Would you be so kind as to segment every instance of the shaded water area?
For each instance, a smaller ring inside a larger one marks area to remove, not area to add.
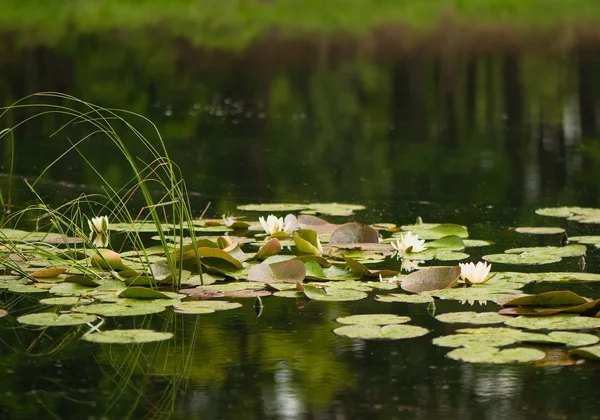
[[[539,207],[569,205],[600,207],[600,120],[600,45],[587,38],[572,43],[550,35],[538,38],[485,37],[435,36],[416,39],[405,45],[398,33],[361,40],[319,36],[282,40],[260,39],[238,50],[203,47],[186,39],[152,30],[85,33],[46,43],[12,32],[0,32],[0,105],[6,105],[37,91],[62,91],[96,104],[138,112],[156,123],[187,183],[196,217],[210,201],[209,216],[236,212],[236,204],[255,202],[352,202],[368,206],[351,220],[408,224],[417,219],[468,225],[471,237],[497,241],[492,251],[475,249],[471,259],[515,246],[549,245],[560,240],[520,236],[509,229],[516,226],[561,225],[572,235],[600,233],[596,226],[542,218],[532,211]],[[581,366],[475,365],[446,359],[447,349],[431,345],[431,338],[454,331],[455,325],[438,323],[422,305],[377,302],[370,299],[341,303],[265,298],[263,316],[257,318],[250,300],[243,300],[243,309],[196,316],[169,313],[107,321],[107,325],[165,328],[176,333],[175,341],[140,346],[100,345],[79,341],[79,328],[26,329],[9,317],[0,319],[0,418],[316,418],[461,418],[465,419],[598,418],[598,365],[590,362]],[[35,200],[24,185],[88,131],[74,127],[66,134],[49,137],[65,120],[52,115],[32,122],[15,131],[14,204],[21,207]],[[414,323],[434,331],[418,339],[383,342],[345,339],[332,334],[338,315],[385,312],[411,316]],[[73,151],[48,170],[37,189],[48,204],[57,205],[81,193],[98,191],[98,177]],[[92,136],[80,149],[113,185],[124,185],[132,176],[114,150]],[[39,297],[0,295],[16,311],[33,307]],[[2,190],[6,192],[11,150],[7,141],[0,150]],[[587,271],[600,273],[598,251],[589,246]],[[552,271],[577,271],[576,260],[552,264]],[[461,309],[458,302],[440,302],[439,312]],[[588,297],[600,296],[593,284],[576,290]],[[499,309],[490,302],[483,310]]]

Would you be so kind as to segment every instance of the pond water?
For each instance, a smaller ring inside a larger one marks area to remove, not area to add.
[[[511,230],[520,226],[561,226],[571,235],[600,235],[600,226],[535,215],[536,208],[562,205],[600,207],[598,105],[600,98],[600,45],[534,45],[515,41],[464,48],[449,41],[443,48],[423,41],[399,52],[384,43],[369,51],[349,42],[310,38],[301,42],[256,43],[237,51],[204,47],[182,38],[144,31],[75,34],[62,42],[31,41],[7,30],[0,39],[21,41],[8,44],[0,59],[0,105],[6,105],[37,91],[62,91],[99,105],[135,111],[155,122],[187,184],[194,214],[218,217],[227,212],[255,218],[261,214],[236,210],[238,204],[261,202],[349,202],[367,206],[350,217],[324,217],[336,223],[349,222],[411,224],[420,216],[426,222],[466,224],[471,238],[493,240],[494,246],[468,249],[469,261],[514,247],[560,245],[561,235],[529,236]],[[33,418],[244,418],[460,418],[465,419],[598,418],[597,384],[600,371],[594,361],[578,365],[480,365],[447,359],[448,349],[431,344],[433,337],[450,334],[459,326],[438,322],[423,304],[377,302],[373,296],[354,302],[322,302],[305,299],[263,298],[264,312],[257,318],[253,299],[239,299],[241,309],[194,316],[167,312],[146,316],[109,318],[103,328],[151,328],[175,332],[175,340],[141,345],[100,345],[79,340],[86,327],[35,329],[19,325],[11,314],[24,314],[38,306],[39,295],[1,293],[0,307],[10,308],[8,317],[0,318],[0,417],[8,419]],[[11,178],[12,204],[18,209],[36,201],[24,181],[32,179],[90,129],[77,126],[51,137],[65,119],[52,115],[28,123],[15,132],[15,164],[10,178],[11,150],[7,141],[0,150],[3,195]],[[380,312],[411,316],[411,323],[432,330],[428,335],[410,340],[377,341],[343,338],[331,333],[339,316]],[[97,174],[73,151],[49,169],[35,190],[54,207],[83,193],[101,192]],[[132,176],[119,154],[98,135],[81,145],[81,151],[113,186],[124,185]],[[580,271],[579,258],[565,258],[562,262],[533,268],[494,264],[493,271]],[[454,301],[437,301],[436,314],[473,309]],[[600,273],[598,250],[588,245],[586,272]],[[583,296],[599,298],[598,284],[567,286]],[[564,284],[526,285],[528,293],[564,289]],[[27,115],[25,110],[1,119],[0,129]],[[146,157],[133,138],[126,138],[134,155]],[[544,350],[563,360],[565,351],[548,345]],[[498,311],[498,304],[474,305],[477,311]]]

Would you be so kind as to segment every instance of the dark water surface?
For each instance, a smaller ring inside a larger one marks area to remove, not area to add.
[[[210,201],[209,215],[218,217],[241,203],[264,201],[338,201],[365,204],[368,208],[352,218],[361,222],[412,223],[418,215],[426,221],[467,224],[472,238],[496,240],[495,248],[471,252],[472,259],[517,245],[554,244],[559,238],[537,240],[507,230],[513,226],[561,225],[571,234],[600,234],[600,228],[534,216],[536,207],[563,205],[600,206],[600,140],[598,110],[600,95],[600,45],[565,46],[549,44],[539,48],[494,44],[467,51],[450,41],[441,49],[419,44],[398,54],[393,44],[380,46],[377,56],[348,45],[320,40],[258,45],[238,52],[209,50],[157,32],[76,35],[56,45],[11,44],[11,33],[3,34],[5,47],[0,57],[0,106],[37,91],[63,91],[99,105],[135,111],[150,118],[161,131],[174,161],[180,166],[197,216]],[[146,326],[177,332],[172,342],[139,346],[96,345],[79,341],[79,329],[55,328],[43,332],[22,328],[10,317],[0,319],[0,418],[118,419],[123,418],[332,418],[590,419],[600,417],[598,394],[600,371],[595,363],[567,367],[489,366],[460,363],[444,358],[448,350],[431,345],[431,339],[456,328],[432,319],[424,305],[386,304],[368,300],[338,304],[265,297],[263,315],[258,319],[249,300],[242,309],[195,317],[170,313],[108,322],[108,326]],[[90,130],[76,126],[51,138],[64,119],[48,115],[17,129],[12,201],[19,207],[35,200],[24,184]],[[339,315],[384,312],[411,315],[414,324],[434,329],[428,336],[404,341],[376,342],[339,338],[331,332]],[[100,191],[98,177],[76,153],[70,153],[50,169],[37,189],[47,202],[55,206],[82,193]],[[124,185],[132,177],[113,147],[99,136],[92,136],[80,149],[113,185]],[[0,300],[15,312],[33,307],[38,297],[3,295]],[[597,249],[589,250],[587,271],[600,272]],[[10,148],[7,141],[0,150],[3,173],[10,167]],[[0,130],[28,114],[16,111],[0,120]],[[552,265],[549,270],[577,270],[576,260]],[[462,308],[458,303],[441,302],[437,312]],[[594,297],[600,293],[588,285],[580,293]],[[2,192],[7,190],[7,176],[2,176]],[[135,155],[139,146],[127,138]],[[490,302],[485,310],[498,309]]]

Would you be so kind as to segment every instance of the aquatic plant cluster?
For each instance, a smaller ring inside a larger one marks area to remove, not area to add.
[[[562,246],[510,248],[503,253],[483,255],[483,261],[454,264],[469,259],[468,248],[489,246],[492,241],[469,238],[468,227],[449,223],[425,223],[419,218],[415,224],[398,226],[391,223],[362,224],[357,222],[331,223],[325,217],[350,218],[364,206],[333,203],[307,204],[265,204],[238,206],[238,212],[288,213],[284,216],[201,218],[193,220],[191,236],[168,235],[176,226],[146,222],[113,223],[104,215],[87,219],[89,236],[81,225],[70,234],[0,228],[3,256],[0,283],[4,297],[28,293],[43,295],[38,307],[16,318],[20,324],[43,328],[65,326],[81,328],[81,339],[101,343],[140,343],[171,339],[172,332],[143,329],[103,329],[104,318],[145,315],[171,310],[179,314],[194,316],[242,307],[234,300],[253,298],[258,317],[271,298],[287,298],[334,302],[372,299],[384,303],[397,302],[420,305],[441,323],[487,325],[481,328],[460,328],[453,334],[433,338],[433,345],[452,348],[447,357],[470,363],[545,363],[547,345],[569,347],[560,364],[572,364],[581,358],[600,359],[599,337],[595,332],[600,326],[600,299],[590,299],[565,289],[528,296],[520,290],[531,282],[600,282],[600,275],[583,271],[528,273],[497,270],[498,266],[551,264],[564,258],[579,258],[583,262],[587,244],[600,245],[599,236],[567,237],[563,228],[518,227],[515,231],[525,235],[562,235]],[[397,313],[358,314],[335,319],[341,325],[332,331],[339,336],[364,340],[398,340],[425,336],[432,331],[410,323],[411,318]],[[600,223],[600,209],[567,207],[537,210],[539,215],[561,217],[583,223]],[[497,312],[462,311],[436,314],[435,301],[440,299],[483,304],[490,302],[502,306]],[[133,240],[121,253],[111,249],[110,239],[142,232],[146,235],[142,248]],[[1,316],[12,316],[11,299],[3,299]],[[171,239],[165,245],[152,245],[152,240]],[[590,330],[587,334],[564,330]],[[496,271],[490,273],[492,262]]]

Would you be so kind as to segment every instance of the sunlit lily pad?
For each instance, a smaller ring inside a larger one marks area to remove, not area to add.
[[[556,263],[561,261],[561,257],[553,255],[548,255],[537,253],[509,254],[504,253],[506,254],[494,254],[484,255],[482,259],[492,263],[496,263],[520,265],[540,265]]]
[[[193,314],[200,314],[209,313],[217,311],[235,309],[243,306],[239,303],[233,302],[210,300],[204,301],[197,301],[181,302],[173,306],[176,313]]]
[[[433,267],[413,272],[402,279],[401,288],[406,291],[414,293],[419,293],[427,291],[445,289],[453,286],[457,282],[460,275],[460,266],[452,266],[450,267]]]
[[[353,211],[362,210],[366,207],[362,205],[339,203],[311,203],[308,208],[301,211],[301,213],[306,214],[321,214],[335,216],[347,216],[351,215],[355,212]]]
[[[44,278],[51,278],[56,277],[62,274],[66,271],[66,268],[50,267],[52,268],[48,268],[31,273],[30,274],[32,277],[37,278],[43,279]]]
[[[463,239],[463,242],[466,248],[477,247],[481,247],[493,245],[495,243],[492,241],[473,239]]]
[[[101,304],[96,304],[84,306],[80,306],[73,309],[73,311],[110,317],[147,315],[157,313],[164,311],[166,307],[162,305],[150,304],[142,304],[134,306],[127,306],[114,303],[99,303]]]
[[[569,355],[576,356],[587,359],[592,360],[600,360],[600,345],[595,345],[597,346],[584,347],[576,349],[569,351]]]
[[[552,341],[554,343],[561,343],[571,347],[586,346],[592,345],[597,343],[600,339],[598,336],[590,334],[584,333],[578,333],[562,331],[553,331],[548,334],[548,336]],[[531,343],[536,341],[530,340]]]
[[[65,306],[72,306],[80,304],[88,304],[93,302],[93,300],[79,297],[75,297],[68,296],[66,297],[60,297],[48,298],[40,300],[40,303],[48,305]]]
[[[551,208],[542,208],[535,210],[535,213],[539,215],[554,217],[565,218],[569,217],[574,214],[569,210],[569,207],[553,207]]]
[[[382,326],[365,324],[367,325],[348,325],[337,328],[332,332],[340,336],[351,338],[378,340],[389,340],[406,339],[419,337],[427,334],[430,331],[422,327],[403,324],[401,325],[386,325]]]
[[[578,316],[577,314],[558,314],[544,317],[527,317],[521,316],[508,320],[505,324],[510,326],[529,329],[571,330],[584,329],[600,328],[600,318]]]
[[[48,312],[41,313],[29,314],[17,318],[17,321],[24,324],[44,327],[59,326],[70,326],[86,324],[97,319],[96,315],[76,313],[63,314],[59,314]]]
[[[502,303],[505,306],[542,306],[546,307],[570,305],[579,305],[587,303],[588,299],[584,298],[569,290],[563,290],[561,291],[552,291],[538,294],[524,295],[515,297]]]
[[[427,249],[438,248],[450,250],[462,250],[465,248],[465,244],[463,240],[459,236],[455,235],[451,235],[449,236],[445,236],[439,239],[426,243]]]
[[[305,295],[312,300],[321,301],[353,301],[363,299],[369,296],[365,292],[348,289],[336,288],[328,288],[324,290],[313,286],[305,285],[304,290]]]
[[[422,223],[424,224],[419,224],[407,226],[402,226],[402,230],[406,231],[410,231],[414,234],[418,234],[421,239],[433,240],[442,238],[446,236],[457,236],[461,238],[468,238],[468,230],[463,226],[448,223],[444,224],[430,224]],[[394,234],[394,236],[400,236],[399,232],[398,234]]]
[[[388,294],[384,295],[376,295],[375,300],[382,302],[393,303],[397,302],[404,303],[429,303],[433,301],[433,297],[429,296],[417,294]]]
[[[521,233],[539,235],[560,234],[565,232],[565,229],[558,227],[519,227],[515,229],[516,232]]]
[[[48,291],[47,288],[37,287],[39,286],[31,285],[16,284],[11,286],[8,289],[9,292],[18,293],[43,293]],[[52,285],[49,286],[52,287]]]
[[[270,257],[279,253],[282,248],[281,243],[277,238],[273,238],[269,240],[259,249],[254,258],[261,260],[265,260]]]
[[[237,205],[238,210],[249,211],[274,212],[297,211],[305,209],[310,206],[306,204],[290,203],[262,203],[260,204],[253,204]]]
[[[473,363],[499,364],[520,363],[526,363],[539,360],[545,357],[545,353],[539,350],[521,347],[501,350],[495,347],[475,346],[473,347],[464,347],[453,350],[447,354],[448,357],[455,360]]]
[[[453,334],[451,335],[443,336],[435,338],[432,342],[435,345],[443,347],[450,347],[454,348],[463,347],[500,347],[510,345],[519,342],[518,335],[508,335],[492,334],[488,335],[480,334]]]
[[[307,271],[304,262],[297,260],[289,260],[271,264],[257,264],[250,268],[248,272],[248,280],[250,281],[266,283],[279,282],[291,282],[293,283],[302,282],[306,276]]]
[[[337,318],[336,322],[343,324],[358,325],[358,324],[365,325],[379,325],[402,324],[410,321],[410,317],[405,316],[401,316],[390,314],[363,314],[359,315],[353,315],[342,317]]]
[[[173,297],[166,294],[152,289],[143,287],[135,286],[133,287],[129,287],[120,291],[117,295],[122,298],[141,299],[169,299]]]
[[[76,296],[86,294],[94,290],[94,288],[85,286],[75,283],[61,283],[53,286],[49,291],[52,294],[62,296]]]
[[[278,297],[291,298],[302,298],[306,296],[303,292],[292,290],[282,290],[284,291],[279,291],[274,293],[273,295]]]
[[[511,295],[522,294],[519,290],[485,287],[469,287],[467,288],[453,288],[441,290],[436,290],[427,292],[423,292],[424,295],[437,297],[441,299],[445,299],[463,301],[493,301],[507,295]]]
[[[578,244],[570,244],[570,245],[559,247],[552,246],[542,247],[528,247],[514,248],[506,250],[505,253],[512,254],[537,254],[557,256],[562,258],[567,257],[576,257],[580,256],[585,255],[587,249],[584,245]]]
[[[110,230],[116,232],[120,231],[127,232],[157,232],[158,230],[154,222],[149,221],[145,222],[123,223],[110,223]],[[163,231],[167,231],[172,229],[171,225],[167,224],[163,224],[159,229]]]
[[[497,312],[484,312],[480,313],[474,312],[451,312],[436,316],[436,320],[447,323],[458,323],[481,324],[496,324],[503,323],[511,319],[511,317],[499,315]]]
[[[105,344],[138,344],[161,341],[167,340],[172,338],[173,334],[169,332],[157,332],[152,330],[142,329],[121,329],[117,330],[112,330],[97,332],[86,335],[81,339],[91,342]]]
[[[111,250],[107,249],[99,249],[96,254],[91,257],[91,262],[92,266],[98,267],[105,270],[124,270],[129,269],[123,263],[120,254]]]

